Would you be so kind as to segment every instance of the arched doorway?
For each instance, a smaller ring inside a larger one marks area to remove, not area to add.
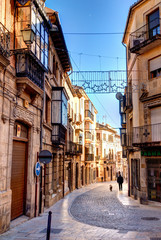
[[[26,197],[27,175],[27,155],[28,135],[28,127],[24,124],[19,122],[15,122],[14,129],[13,147],[12,160],[11,181],[12,198],[11,207],[11,220],[12,220],[24,214],[25,214]]]

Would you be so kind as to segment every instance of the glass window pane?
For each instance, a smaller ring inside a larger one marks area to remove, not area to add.
[[[40,34],[40,26],[41,26],[39,18],[37,18],[37,29]]]
[[[36,51],[36,46],[35,41],[34,41],[31,46],[31,50],[35,55]]]
[[[36,43],[36,55],[39,60],[40,60],[40,48]]]
[[[40,36],[38,35],[36,35],[36,43],[39,47],[40,45]]]
[[[45,35],[44,31],[44,27],[42,23],[41,26],[41,37],[44,39],[45,38],[44,33]]]
[[[48,59],[45,55],[45,66],[47,69],[48,65]]]
[[[41,51],[41,61],[43,65],[44,63],[44,53],[45,52]]]

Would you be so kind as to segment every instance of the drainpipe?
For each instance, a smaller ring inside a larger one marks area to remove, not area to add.
[[[129,158],[129,151],[127,151],[127,155],[128,165],[128,196],[130,196],[130,173]],[[127,65],[127,47],[122,41],[122,45],[125,47],[125,51],[126,55],[125,54],[126,58],[126,79],[128,85],[128,72],[127,68],[128,70]]]
[[[43,118],[44,114],[45,100],[45,74],[44,72],[44,76],[43,80],[44,78],[43,87],[43,91],[44,89],[42,101],[42,106],[40,110],[40,115],[41,113],[40,118],[40,151],[42,151],[43,145],[43,137],[44,133],[43,128]],[[40,191],[42,190],[42,193],[43,191],[45,196],[45,166],[46,165],[42,166],[41,171],[44,170],[43,172],[44,172],[44,191],[43,190],[43,189],[40,189],[39,190],[39,195],[41,199],[39,200],[41,204],[42,202],[42,198],[43,194],[40,193]],[[43,180],[43,174],[41,174],[41,184]],[[35,208],[37,209],[37,205]]]
[[[2,110],[2,117],[5,118],[4,113],[4,98],[5,84],[5,78],[7,67],[4,68],[3,77],[3,97]]]
[[[44,90],[43,94],[42,107],[41,112],[40,127],[40,131],[41,129],[40,134],[40,152],[42,150],[43,140],[44,135],[43,126],[43,118],[44,114],[45,102],[45,74],[44,72],[44,76],[43,80],[44,79],[43,86],[43,90]]]

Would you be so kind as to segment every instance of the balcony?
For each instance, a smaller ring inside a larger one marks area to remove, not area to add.
[[[21,53],[17,53],[16,58],[16,76],[19,78],[25,77],[29,79],[37,86],[42,89],[44,89],[43,88],[44,70],[42,66],[42,69],[38,63],[37,62],[35,58],[34,60],[34,56],[27,51],[23,53],[23,50]]]
[[[82,123],[82,118],[81,114],[76,114],[75,112],[74,117],[74,122],[78,125]]]
[[[94,154],[85,154],[85,161],[94,161]]]
[[[90,131],[86,131],[85,134],[85,140],[95,141],[94,140],[94,136]]]
[[[100,156],[96,155],[98,156],[95,156],[95,160],[98,161],[100,160]]]
[[[161,146],[161,123],[157,124],[147,125],[144,126],[138,127],[133,128],[133,136],[132,140],[133,142],[133,146]]]
[[[130,52],[132,53],[136,53],[141,54],[153,48],[158,46],[161,42],[160,27],[160,21],[161,19],[154,19],[153,21],[136,30],[136,31],[130,34]],[[150,29],[149,30],[149,26],[150,24],[156,26]],[[158,24],[155,23],[157,22]]]
[[[77,143],[75,143],[71,141],[67,141],[66,147],[66,151],[65,149],[67,156],[68,154],[71,155],[77,155],[82,154],[82,145],[81,145]]]
[[[85,118],[87,118],[86,121],[88,119],[92,121],[93,123],[94,119],[94,115],[90,112],[92,111],[86,110],[85,111]]]
[[[0,53],[3,57],[8,58],[10,55],[10,33],[2,23],[0,23]]]
[[[83,146],[82,145],[77,143],[76,146],[77,150],[76,148],[76,153],[78,154],[82,154],[83,152]]]

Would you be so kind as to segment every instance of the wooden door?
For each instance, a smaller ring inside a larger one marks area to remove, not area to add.
[[[24,214],[25,213],[25,209],[26,189],[26,165],[27,167],[26,161],[26,157],[27,143],[18,141],[13,141],[13,155],[12,164],[11,183],[12,196],[11,211],[11,220],[12,220]]]

